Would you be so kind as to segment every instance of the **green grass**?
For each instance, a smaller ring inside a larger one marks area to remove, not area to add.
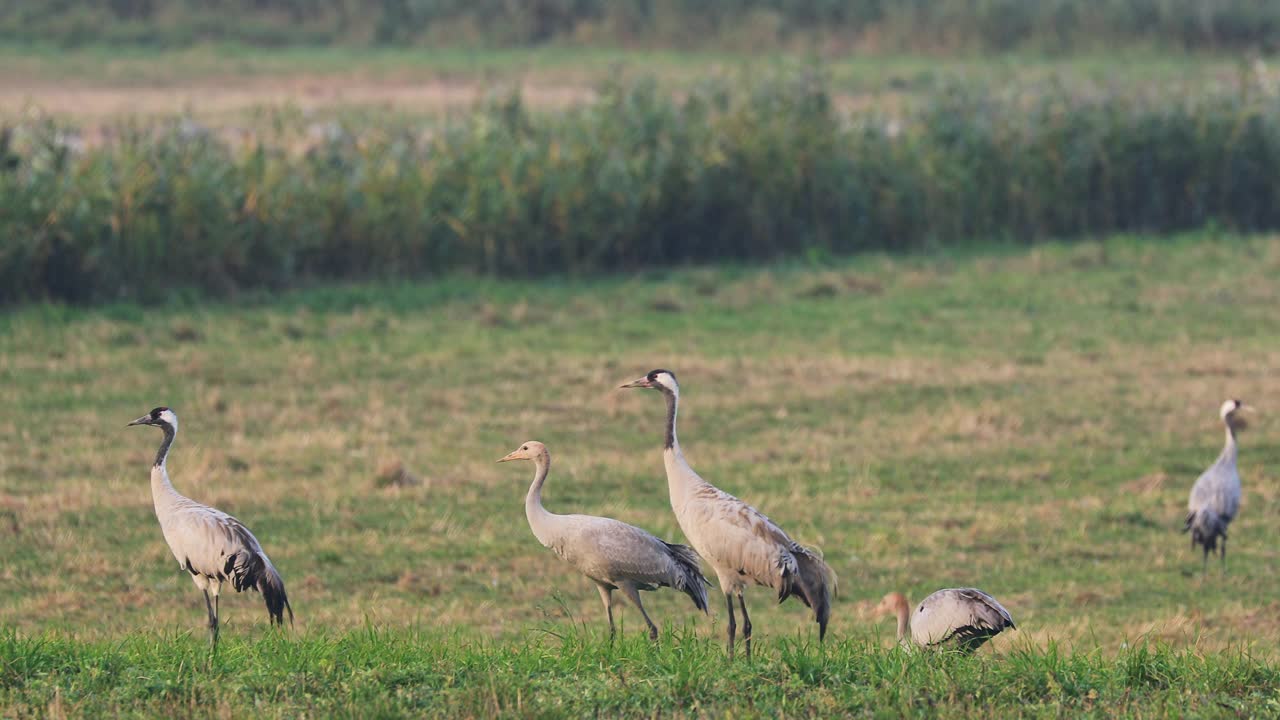
[[[1120,714],[1145,717],[1274,713],[1279,482],[1268,461],[1280,448],[1271,399],[1280,391],[1279,239],[1189,236],[917,256],[863,256],[837,265],[705,268],[590,280],[495,281],[457,277],[426,285],[354,286],[212,305],[83,309],[36,305],[0,317],[0,628],[0,714],[483,715],[685,714],[689,715]],[[521,506],[532,469],[493,463],[525,439],[546,441],[555,459],[545,498],[552,511],[613,515],[679,541],[660,461],[662,404],[655,395],[613,388],[659,365],[677,371],[683,386],[681,441],[702,476],[764,510],[799,540],[822,548],[841,581],[825,656],[802,607],[750,593],[759,659],[752,665],[723,662],[721,602],[706,619],[670,591],[645,596],[651,614],[671,635],[650,651],[629,608],[622,611],[625,634],[613,651],[602,646],[602,615],[594,589],[533,540]],[[222,650],[211,666],[204,657],[203,603],[164,545],[152,512],[146,473],[159,433],[123,425],[158,404],[174,406],[183,423],[169,466],[178,490],[234,513],[253,528],[285,577],[298,614],[296,634],[275,638],[256,595],[226,597]],[[1019,624],[976,658],[902,658],[890,651],[892,624],[869,611],[890,589],[915,597],[951,585],[977,585],[1004,601]],[[1217,405],[1238,396],[1263,411],[1242,439],[1243,510],[1232,528],[1229,573],[1199,578],[1200,561],[1179,531],[1189,485],[1221,448]],[[378,476],[397,463],[424,480],[418,487],[384,487]]]
[[[212,659],[200,637],[147,634],[117,642],[80,643],[59,638],[37,640],[0,637],[0,711],[7,699],[18,698],[6,711],[15,715],[166,716],[536,717],[641,716],[829,717],[841,715],[892,717],[1078,716],[1213,717],[1272,714],[1280,709],[1279,672],[1238,651],[1206,656],[1142,644],[1110,657],[1020,646],[998,657],[966,658],[953,654],[911,655],[858,640],[834,642],[822,649],[795,638],[781,641],[776,652],[752,662],[728,662],[719,644],[685,631],[666,632],[655,646],[636,634],[608,645],[595,634],[576,631],[503,643],[417,629],[397,633],[369,628],[346,632],[236,640],[223,645]]]

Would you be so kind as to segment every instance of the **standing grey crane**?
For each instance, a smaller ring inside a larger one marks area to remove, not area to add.
[[[1221,541],[1220,554],[1224,573],[1228,526],[1238,512],[1241,496],[1241,488],[1237,465],[1238,450],[1236,432],[1246,427],[1245,419],[1237,417],[1237,413],[1247,409],[1239,399],[1232,399],[1224,402],[1220,409],[1220,415],[1226,427],[1226,438],[1224,447],[1217,459],[1196,481],[1189,496],[1188,511],[1183,532],[1191,531],[1191,549],[1198,544],[1203,548],[1202,573],[1207,571],[1208,557]]]
[[[498,461],[531,460],[535,463],[535,476],[525,498],[526,516],[533,533],[542,545],[549,548],[596,584],[608,617],[611,641],[615,634],[612,591],[618,588],[640,612],[648,627],[650,639],[657,640],[658,630],[643,607],[639,591],[670,587],[689,595],[697,609],[707,613],[708,606],[705,585],[710,585],[700,571],[700,557],[686,545],[670,544],[639,528],[610,518],[582,515],[562,515],[551,513],[544,508],[541,497],[542,487],[549,473],[550,455],[544,444],[530,440]]]
[[[965,652],[971,652],[1008,627],[1017,629],[1009,612],[991,596],[975,588],[950,588],[937,591],[925,598],[912,614],[909,602],[903,594],[896,592],[887,594],[874,611],[878,614],[891,614],[897,617],[897,637],[900,644],[907,648],[912,643],[923,648],[953,645]]]
[[[820,642],[824,638],[830,614],[831,597],[836,576],[819,555],[795,542],[779,527],[753,507],[703,480],[688,464],[679,445],[675,428],[680,388],[673,372],[656,368],[645,376],[620,387],[656,389],[664,395],[667,405],[664,457],[671,504],[679,525],[698,553],[708,561],[716,572],[728,609],[728,652],[732,657],[736,630],[733,596],[737,596],[743,617],[743,635],[748,659],[751,654],[752,627],[745,603],[744,591],[748,581],[774,589],[780,602],[794,595],[813,610],[819,629]]]
[[[182,568],[190,574],[194,583],[204,593],[212,644],[216,651],[219,631],[218,599],[222,584],[229,581],[236,592],[254,588],[263,595],[272,625],[283,625],[283,611],[288,610],[291,626],[293,621],[293,613],[282,578],[251,532],[237,519],[217,509],[203,505],[179,494],[171,484],[166,468],[167,456],[178,429],[177,415],[167,407],[156,407],[148,414],[133,421],[128,425],[153,425],[162,429],[164,436],[150,474],[154,506],[165,540]]]

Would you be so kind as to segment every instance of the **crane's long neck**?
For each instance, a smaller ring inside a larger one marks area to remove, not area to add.
[[[556,516],[545,509],[542,503],[542,489],[549,473],[550,461],[549,454],[543,453],[534,459],[536,469],[534,478],[527,493],[525,501],[526,517],[534,534],[544,546],[549,546],[551,541],[552,524]]]
[[[164,437],[162,442],[158,450],[154,464],[157,467],[164,467],[172,444],[176,436],[176,430],[172,425],[164,424],[162,426]]]
[[[176,428],[166,424],[161,426],[164,433],[164,437],[151,470],[151,483],[154,502],[158,508],[172,499],[181,497],[176,491],[172,485],[166,470],[166,463],[170,448],[176,436]]]
[[[663,392],[667,408],[667,412],[665,428],[664,451],[669,451],[673,450],[678,453],[679,449],[676,433],[676,419],[678,407],[678,392],[668,390]]]
[[[910,608],[905,603],[901,603],[896,607],[897,615],[897,639],[900,644],[905,644],[908,640],[910,629]]]
[[[1238,449],[1236,433],[1231,420],[1232,419],[1228,418],[1224,421],[1225,427],[1225,442],[1224,447],[1220,456],[1220,460],[1233,464],[1237,461]]]
[[[666,430],[664,446],[664,463],[668,478],[670,499],[673,507],[679,516],[679,509],[692,488],[709,484],[693,471],[684,456],[679,443],[676,430],[676,422],[678,407],[678,391],[668,389],[663,391],[667,406]]]

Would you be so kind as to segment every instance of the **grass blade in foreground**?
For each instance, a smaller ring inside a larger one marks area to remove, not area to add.
[[[1280,672],[1239,652],[1209,656],[1140,643],[1111,658],[1098,653],[1066,653],[1052,642],[1047,649],[1016,647],[1007,655],[908,654],[853,639],[829,644],[824,652],[813,642],[779,639],[762,646],[755,662],[727,663],[718,640],[679,630],[665,633],[656,647],[634,633],[609,646],[601,633],[500,644],[485,639],[370,628],[339,635],[273,636],[260,639],[226,638],[220,655],[211,662],[202,636],[137,634],[122,642],[84,643],[59,636],[0,638],[0,708],[17,715],[57,712],[81,716],[124,715],[246,715],[289,718],[303,712],[324,715],[532,716],[643,715],[831,716],[876,714],[972,716],[1003,715],[1058,716],[1062,713],[1154,717],[1259,713],[1276,703]]]

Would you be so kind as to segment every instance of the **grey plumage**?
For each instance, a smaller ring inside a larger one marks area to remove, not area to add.
[[[657,639],[658,631],[642,605],[639,592],[671,587],[689,596],[698,610],[707,611],[706,579],[700,571],[700,559],[693,549],[683,545],[667,543],[640,528],[610,518],[582,515],[560,515],[549,512],[542,505],[541,492],[550,468],[550,453],[541,442],[530,441],[498,461],[531,460],[535,465],[535,476],[526,496],[526,516],[535,538],[596,584],[608,617],[611,638],[615,633],[612,590],[620,590],[640,612],[647,625],[651,639]]]
[[[1017,628],[1009,612],[989,594],[975,588],[948,588],[934,592],[923,600],[913,611],[906,597],[900,593],[891,593],[885,596],[876,611],[894,614],[898,620],[897,635],[899,642],[905,646],[915,645],[924,648],[951,646],[970,653],[1007,628]]]
[[[151,482],[154,506],[165,539],[179,564],[205,596],[211,638],[216,648],[219,630],[218,599],[222,585],[226,583],[237,591],[256,590],[263,595],[271,624],[282,625],[286,610],[292,625],[293,613],[282,578],[252,533],[240,521],[224,512],[197,502],[180,494],[173,488],[166,469],[167,456],[177,432],[177,415],[167,408],[159,407],[129,425],[155,425],[163,430],[164,438],[151,470]]]
[[[776,590],[778,603],[793,596],[812,609],[819,628],[820,641],[824,638],[830,616],[831,600],[836,584],[835,574],[817,553],[792,540],[788,534],[755,508],[705,481],[689,465],[682,454],[676,433],[679,386],[672,372],[665,370],[655,370],[622,388],[647,388],[660,390],[667,401],[667,417],[663,455],[672,507],[681,528],[699,554],[708,561],[716,572],[728,611],[728,651],[732,655],[737,628],[733,600],[736,594],[743,617],[743,636],[748,657],[751,652],[751,622],[745,604],[744,591],[749,582]]]
[[[1203,550],[1203,570],[1207,570],[1208,555],[1218,549],[1225,570],[1227,528],[1238,512],[1241,496],[1241,486],[1237,466],[1238,447],[1235,432],[1246,425],[1236,414],[1245,408],[1242,402],[1233,399],[1225,401],[1220,410],[1220,416],[1226,428],[1226,439],[1223,449],[1213,464],[1199,477],[1191,490],[1183,532],[1190,532],[1192,550],[1199,544]]]

